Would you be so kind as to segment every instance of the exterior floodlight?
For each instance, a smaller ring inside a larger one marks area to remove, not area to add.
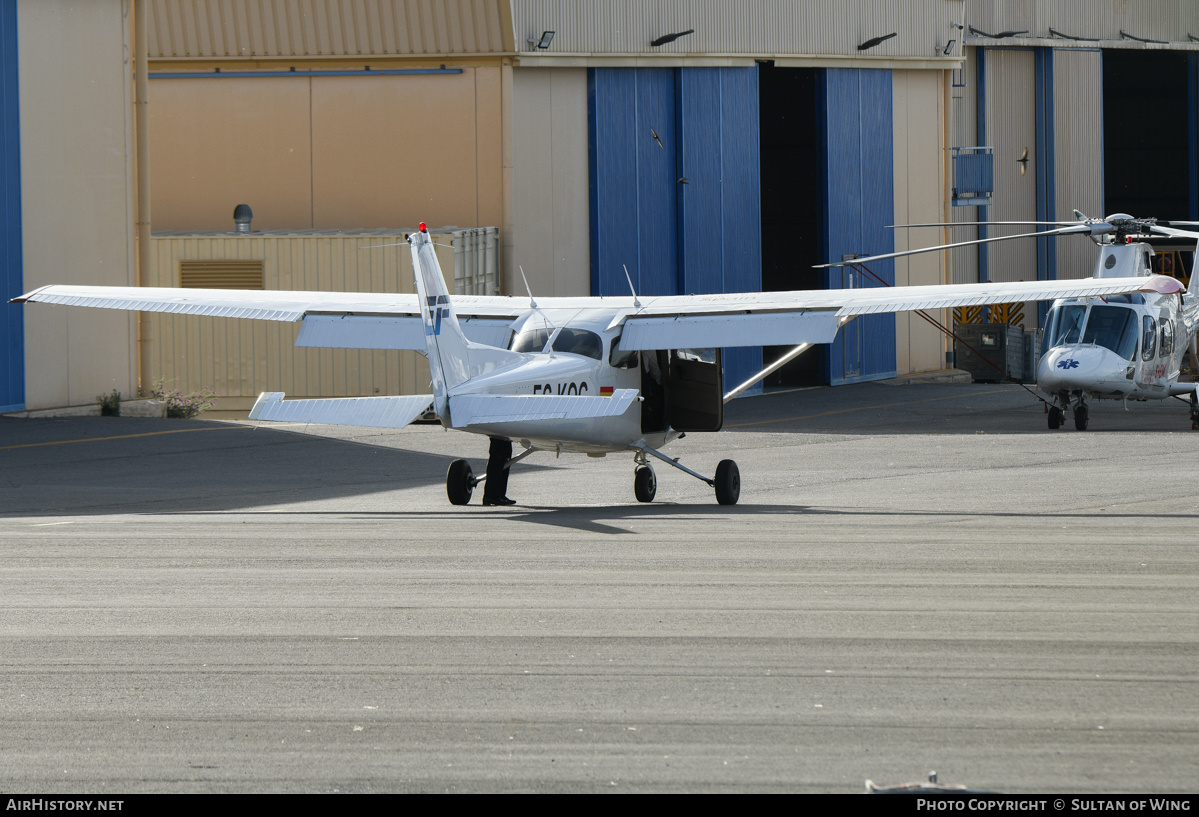
[[[536,48],[542,50],[547,50],[550,46],[555,35],[555,31],[544,31],[541,36],[540,40],[536,43]]]

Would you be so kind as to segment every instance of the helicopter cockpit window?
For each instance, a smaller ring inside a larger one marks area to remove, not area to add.
[[[1043,338],[1043,353],[1055,347],[1076,343],[1080,338],[1086,311],[1085,305],[1066,305],[1050,309],[1046,321],[1046,327]]]
[[[512,351],[528,353],[542,352],[552,331],[547,328],[536,328],[534,329],[526,329],[514,336],[510,347]]]
[[[1137,337],[1137,312],[1121,306],[1097,305],[1091,307],[1080,341],[1085,344],[1093,344],[1104,347],[1130,361],[1135,356]]]
[[[555,352],[575,354],[598,360],[602,359],[602,340],[596,333],[581,329],[563,328],[555,339],[552,347]]]
[[[1146,361],[1152,360],[1156,354],[1156,320],[1151,316],[1144,316],[1143,321],[1142,344],[1142,359]]]
[[[620,369],[627,369],[636,368],[639,364],[638,352],[634,350],[623,351],[618,348],[621,337],[619,334],[612,339],[609,357],[609,363],[613,368]]]

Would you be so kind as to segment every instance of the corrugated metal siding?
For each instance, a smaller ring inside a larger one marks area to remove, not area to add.
[[[1037,188],[1037,165],[1043,158],[1037,155],[1035,104],[1035,59],[1033,50],[987,49],[985,56],[985,90],[986,144],[994,147],[995,163],[993,204],[987,208],[987,220],[1036,220]],[[986,255],[988,280],[1005,282],[1036,279],[1037,250],[1035,241],[1020,240],[984,245],[980,252]],[[1003,228],[990,227],[989,236],[1029,232],[1025,227]],[[1028,156],[1022,175],[1019,160],[1027,149]]]
[[[537,40],[545,29],[557,31],[549,54],[747,55],[752,56],[820,55],[860,56],[856,46],[870,38],[896,32],[898,36],[866,52],[872,57],[915,58],[926,60],[934,57],[934,47],[942,48],[951,36],[950,19],[963,20],[965,3],[958,0],[912,0],[898,4],[887,0],[845,0],[841,2],[797,2],[793,0],[757,0],[752,3],[730,3],[723,0],[610,0],[600,3],[589,0],[512,0],[512,15],[517,51],[528,53],[535,52],[528,39]],[[660,35],[694,29],[694,33],[657,48],[649,43]]]
[[[151,0],[149,7],[150,59],[397,56],[494,54],[512,51],[507,4],[501,0],[244,0]]]
[[[1054,54],[1055,146],[1056,208],[1058,219],[1071,219],[1074,208],[1091,217],[1103,216],[1103,179],[1102,52],[1095,50],[1057,49]],[[1057,277],[1063,279],[1085,278],[1092,274],[1095,254],[1093,243],[1078,237],[1057,238]]]
[[[892,71],[859,69],[828,69],[823,72],[824,85],[819,105],[823,115],[826,162],[826,260],[839,261],[844,254],[872,255],[894,251],[893,235],[884,227],[894,223]],[[894,376],[896,371],[894,315],[880,315],[855,319],[845,326],[825,351],[831,384],[837,384]],[[857,272],[836,267],[827,271],[828,288],[856,288],[880,286]],[[894,261],[874,262],[869,268],[889,285],[894,285]]]
[[[427,361],[415,352],[337,349],[294,348],[294,340],[300,324],[156,314],[151,354],[153,377],[184,393],[210,388],[220,395],[219,409],[247,409],[261,391],[284,391],[289,397],[362,396],[424,393],[429,378]],[[375,236],[174,236],[153,238],[154,286],[175,286],[181,259],[262,259],[266,289],[381,292],[413,292],[411,258],[406,246],[380,246],[403,241],[403,235]],[[443,270],[453,270],[453,249],[437,248]]]
[[[626,265],[638,294],[662,294],[757,291],[761,288],[761,248],[757,68],[636,69],[602,68],[589,71],[592,295],[624,295],[629,292],[623,269]],[[730,351],[725,358],[726,382],[740,382],[760,368],[761,349]]]
[[[1138,42],[1121,40],[1120,29],[1137,37],[1190,45],[1186,34],[1199,32],[1199,5],[1192,0],[1054,0],[1050,2],[1035,2],[1031,0],[970,0],[968,7],[968,23],[976,28],[994,34],[1003,31],[1028,31],[1027,38],[1050,38],[1049,27],[1070,36],[1092,38],[1125,44],[1129,47],[1142,47]],[[1071,41],[1059,40],[1063,47],[1073,47]],[[1095,47],[1093,43],[1076,43],[1080,47]]]
[[[8,300],[23,293],[23,281],[19,136],[17,22],[16,0],[0,0],[0,288],[0,382],[0,412],[24,409],[25,398],[25,377],[22,306],[9,304]]]

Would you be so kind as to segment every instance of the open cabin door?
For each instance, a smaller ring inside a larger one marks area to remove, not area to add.
[[[719,431],[723,424],[723,384],[721,348],[674,350],[670,351],[666,377],[666,405],[669,425],[679,431]]]

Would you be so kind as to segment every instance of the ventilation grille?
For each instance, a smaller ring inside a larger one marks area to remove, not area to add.
[[[182,260],[180,264],[180,285],[184,288],[205,288],[259,290],[264,289],[264,262],[260,260]]]

